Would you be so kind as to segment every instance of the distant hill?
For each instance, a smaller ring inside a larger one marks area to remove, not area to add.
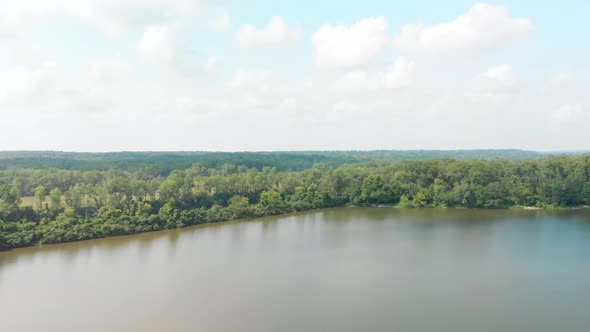
[[[446,158],[462,160],[481,160],[504,159],[509,160],[542,159],[556,154],[550,154],[523,150],[507,149],[505,150],[403,150],[347,151],[258,152],[120,152],[98,153],[82,153],[51,151],[0,151],[0,169],[28,168],[37,169],[53,168],[75,170],[103,170],[115,168],[125,170],[134,170],[143,169],[153,174],[167,174],[173,170],[187,168],[196,163],[200,163],[207,167],[218,167],[228,164],[260,169],[266,166],[275,167],[279,170],[301,170],[311,167],[317,163],[326,163],[332,166],[337,166],[348,163],[405,161]]]

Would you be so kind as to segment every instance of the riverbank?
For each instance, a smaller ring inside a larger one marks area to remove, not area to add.
[[[426,210],[455,210],[478,211],[499,211],[504,210],[527,211],[552,211],[556,212],[573,211],[586,211],[590,212],[590,207],[586,206],[574,207],[535,207],[517,206],[499,209],[477,209],[461,207],[434,207],[412,208],[402,207],[398,205],[376,204],[368,204],[360,205],[348,204],[342,206],[303,210],[301,211],[291,211],[287,213],[260,216],[248,218],[242,218],[206,221],[196,221],[180,224],[176,224],[177,227],[155,227],[151,229],[145,228],[128,228],[130,231],[107,234],[105,233],[85,233],[89,237],[83,238],[73,238],[70,240],[58,241],[43,243],[33,243],[29,245],[4,248],[0,251],[7,251],[31,247],[51,246],[55,245],[116,237],[132,236],[137,234],[152,233],[171,231],[195,227],[207,227],[213,225],[262,220],[269,218],[285,217],[301,215],[329,209],[362,208],[380,208],[413,211]],[[84,220],[79,224],[72,226],[71,236],[75,235],[75,230],[81,228],[95,224],[90,220]],[[107,222],[103,225],[111,224]]]
[[[343,165],[337,168],[322,163],[299,171],[286,170],[279,171],[270,167],[253,168],[231,165],[209,168],[201,165],[175,170],[167,176],[151,174],[145,170],[124,171],[116,165],[102,171],[91,171],[44,169],[19,169],[0,171],[0,250],[42,244],[59,243],[179,228],[206,223],[283,214],[288,212],[349,205],[395,205],[406,208],[427,208],[433,206],[459,206],[467,208],[505,208],[521,204],[542,207],[587,205],[590,200],[590,173],[580,170],[590,170],[590,155],[522,162],[499,160],[465,161],[442,159],[393,163],[368,163]]]

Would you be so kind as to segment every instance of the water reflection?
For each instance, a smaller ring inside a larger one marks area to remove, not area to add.
[[[0,315],[4,331],[135,331],[283,331],[442,331],[586,331],[590,320],[584,309],[590,306],[590,290],[586,286],[590,276],[590,215],[583,211],[548,211],[437,209],[342,208],[315,211],[278,217],[201,226],[192,228],[83,242],[23,249],[0,253]]]

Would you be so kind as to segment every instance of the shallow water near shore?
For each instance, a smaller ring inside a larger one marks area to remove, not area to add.
[[[0,252],[0,320],[3,331],[384,331],[587,331],[590,324],[590,286],[590,212],[583,211],[432,209],[416,210],[409,209],[349,207],[323,210],[238,222],[215,224],[177,230]]]

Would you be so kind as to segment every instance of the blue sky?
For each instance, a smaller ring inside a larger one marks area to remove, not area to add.
[[[588,96],[590,45],[585,43],[590,5],[587,1],[505,1],[501,2],[445,1],[298,1],[116,0],[44,1],[25,0],[6,4],[0,19],[0,111],[5,127],[0,133],[0,149],[46,149],[81,151],[146,150],[228,150],[412,149],[519,148],[539,150],[589,149],[590,105]]]
[[[431,24],[447,21],[463,13],[475,3],[474,1],[445,1],[444,5],[429,1],[377,1],[347,2],[328,0],[320,1],[257,1],[220,1],[225,7],[204,3],[201,18],[189,22],[191,37],[185,46],[197,52],[215,52],[224,59],[227,67],[244,65],[261,66],[276,65],[275,70],[299,72],[299,68],[307,70],[313,62],[313,49],[311,44],[303,42],[296,46],[285,49],[268,49],[256,52],[241,52],[234,44],[234,35],[230,33],[212,33],[206,22],[224,14],[232,15],[232,32],[247,24],[265,26],[272,16],[281,16],[289,23],[302,29],[302,39],[309,39],[320,26],[326,23],[349,25],[365,17],[386,17],[390,22],[392,33],[404,24],[419,21]],[[584,30],[589,27],[585,16],[590,10],[590,3],[586,1],[561,1],[558,5],[550,1],[524,1],[500,3],[506,5],[513,16],[530,18],[534,23],[535,31],[518,54],[505,49],[486,59],[518,61],[524,53],[527,57],[523,62],[541,67],[531,70],[532,74],[556,70],[563,70],[563,66],[588,72],[587,60],[590,56],[590,44],[582,42]],[[138,26],[122,35],[113,36],[79,18],[50,17],[31,30],[27,37],[36,40],[54,56],[83,66],[89,57],[102,57],[123,56],[131,60],[135,59],[134,41],[141,37],[142,26]],[[156,18],[153,22],[167,22],[165,17]],[[239,52],[240,61],[231,53]],[[296,71],[290,64],[297,64]]]

